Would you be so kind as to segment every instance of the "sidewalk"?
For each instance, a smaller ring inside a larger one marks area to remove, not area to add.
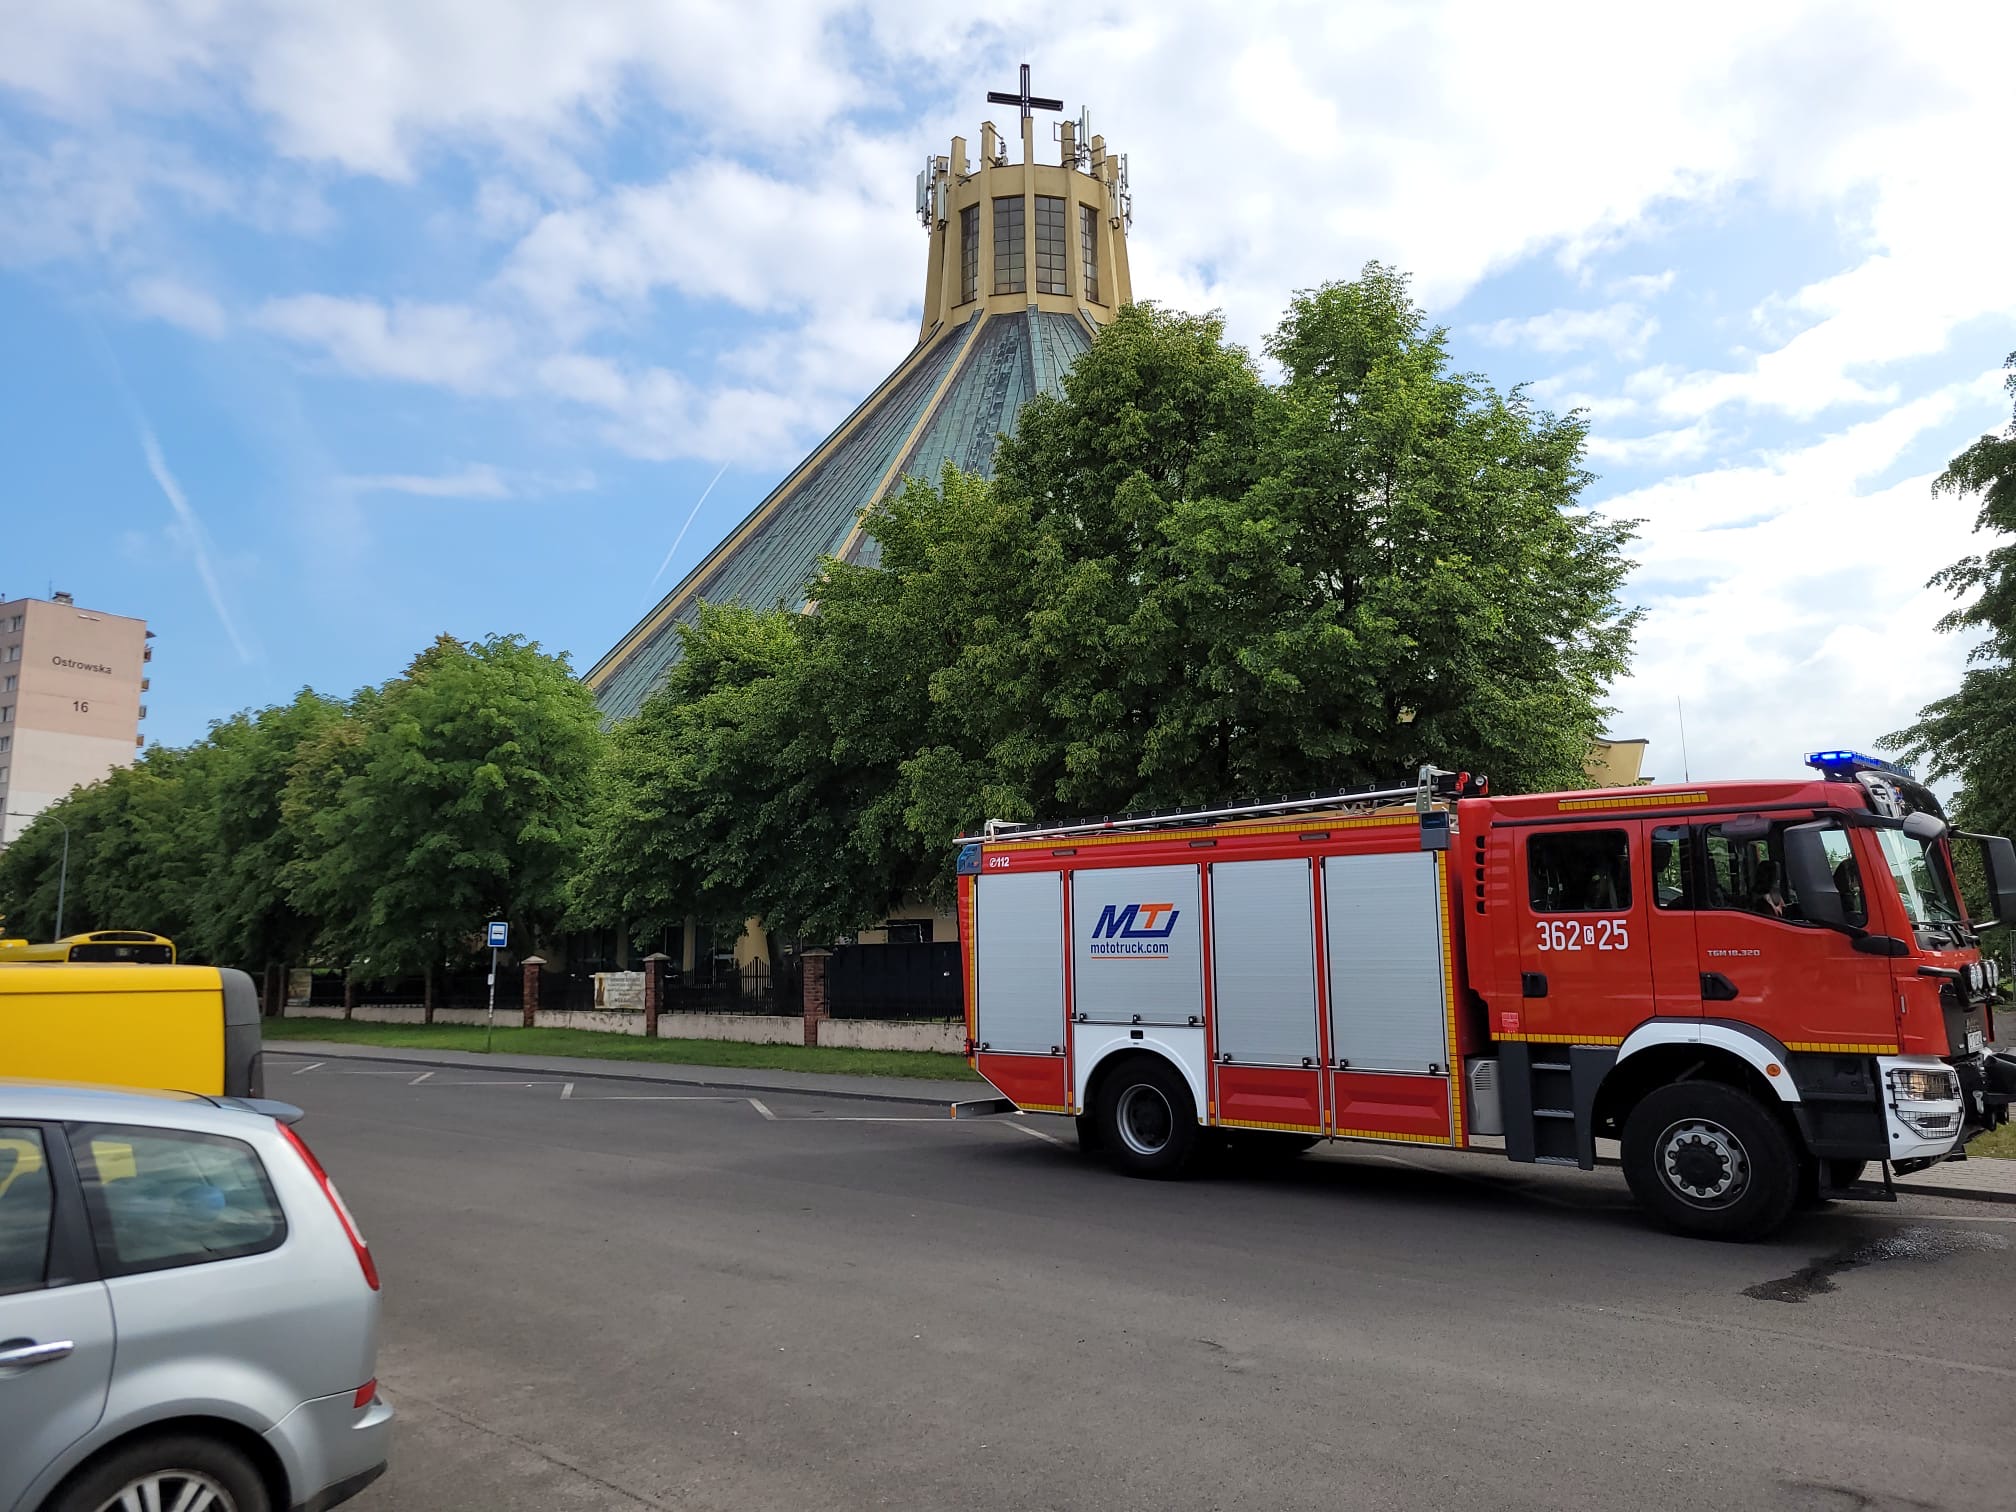
[[[769,1092],[932,1107],[946,1112],[953,1102],[971,1102],[996,1096],[985,1082],[940,1081],[899,1077],[834,1074],[551,1056],[504,1055],[442,1050],[414,1050],[290,1039],[269,1044],[265,1049],[268,1065],[266,1095],[283,1099],[284,1077],[300,1069],[283,1061],[375,1061],[419,1067],[516,1071],[574,1079],[601,1079],[679,1085],[739,1092]]]

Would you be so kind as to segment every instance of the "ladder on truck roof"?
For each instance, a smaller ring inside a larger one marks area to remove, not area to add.
[[[1148,812],[1053,824],[987,820],[981,835],[959,836],[954,844],[1078,836],[1127,829],[1192,826],[1228,819],[1265,817],[1329,809],[1366,809],[1413,799],[1422,815],[1435,811],[1439,804],[1460,796],[1481,796],[1488,788],[1488,779],[1424,764],[1412,786],[1364,789],[1255,802],[1214,809]]]

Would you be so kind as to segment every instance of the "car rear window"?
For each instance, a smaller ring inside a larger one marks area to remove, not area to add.
[[[96,1124],[73,1127],[70,1139],[85,1190],[101,1266],[107,1275],[123,1275],[235,1258],[271,1250],[285,1240],[286,1220],[258,1154],[244,1141],[194,1131]]]
[[[0,1125],[0,1295],[40,1288],[44,1281],[53,1213],[53,1189],[41,1133],[33,1127]]]

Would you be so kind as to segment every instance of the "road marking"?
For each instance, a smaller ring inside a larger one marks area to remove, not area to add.
[[[765,1120],[774,1122],[778,1120],[778,1116],[769,1109],[761,1100],[751,1097],[746,1100]]]
[[[1010,1122],[1007,1126],[1019,1132],[1046,1142],[1061,1148],[1069,1148],[1065,1141],[1055,1136],[1024,1124]]]
[[[409,1085],[417,1086],[433,1077],[434,1071],[430,1070],[420,1074],[411,1081]]]
[[[561,1095],[562,1100],[570,1100],[573,1098],[575,1083],[571,1081],[564,1083]]]
[[[317,1061],[299,1068],[292,1073],[298,1076],[315,1070],[327,1063]]]

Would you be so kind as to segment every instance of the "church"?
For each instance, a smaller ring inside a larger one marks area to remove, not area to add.
[[[977,159],[963,137],[952,138],[949,154],[929,156],[917,180],[917,214],[929,237],[918,343],[856,409],[585,675],[607,722],[635,716],[681,655],[677,625],[694,622],[700,601],[803,607],[808,584],[825,557],[873,564],[874,543],[863,531],[865,515],[915,475],[936,483],[946,462],[983,475],[990,473],[999,434],[1013,431],[1021,405],[1036,393],[1060,394],[1062,378],[1099,329],[1132,299],[1127,250],[1131,211],[1127,162],[1092,131],[1089,115],[1044,126],[1054,148],[1038,162],[1038,111],[1063,111],[1063,101],[1032,96],[1026,64],[1018,93],[990,92],[988,101],[1019,107],[1020,159],[1010,162],[1010,144],[992,121],[981,125]]]

